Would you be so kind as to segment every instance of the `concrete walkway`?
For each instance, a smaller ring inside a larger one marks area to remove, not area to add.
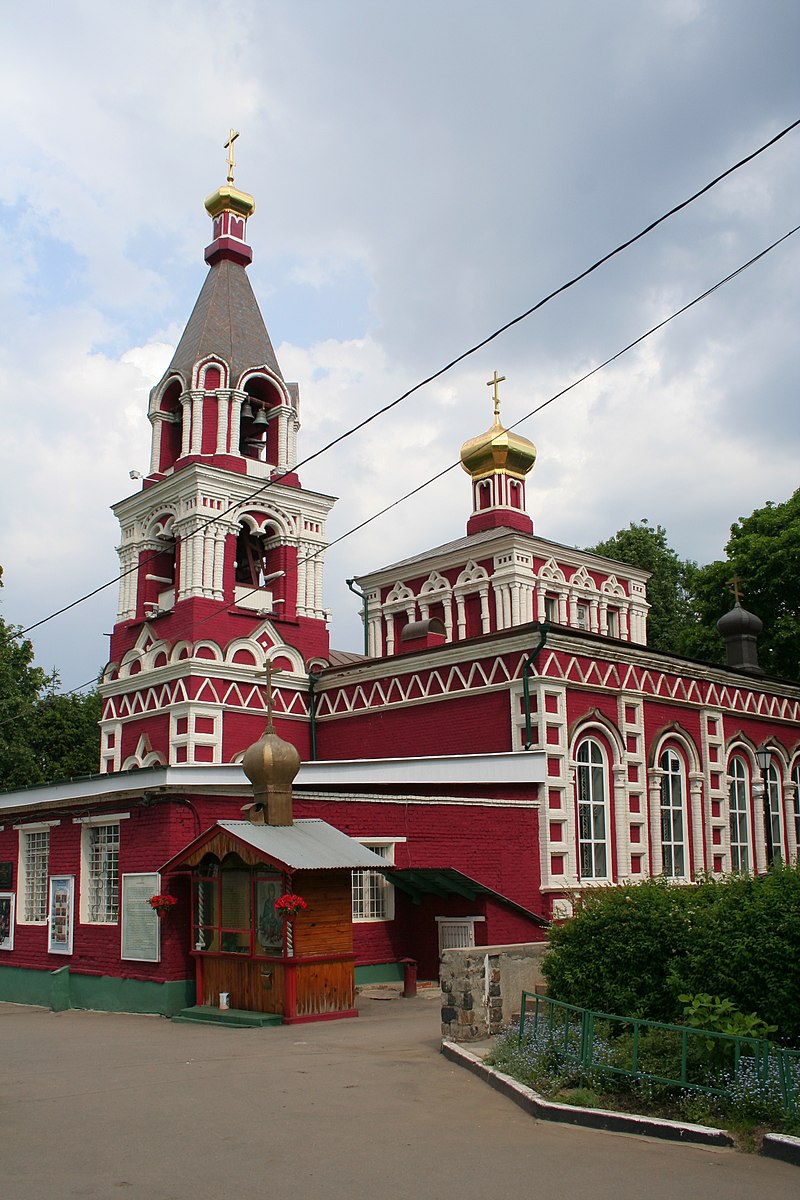
[[[408,1001],[373,991],[359,1000],[360,1019],[258,1030],[176,1025],[160,1018],[70,1011],[59,1013],[0,1003],[0,1193],[4,1200],[66,1200],[71,1197],[139,1200],[246,1200],[251,1198],[351,1200],[380,1194],[390,1200],[514,1200],[537,1196],[555,1200],[586,1196],[598,1200],[701,1198],[705,1200],[798,1199],[800,1183],[797,1167],[728,1151],[697,1148],[538,1122],[439,1053],[439,1009],[435,992]]]

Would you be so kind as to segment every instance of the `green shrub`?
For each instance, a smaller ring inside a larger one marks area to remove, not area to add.
[[[551,997],[599,1011],[668,1022],[674,1019],[679,987],[671,974],[674,961],[685,957],[692,926],[688,913],[687,889],[677,888],[661,880],[649,880],[641,884],[591,891],[581,900],[574,917],[551,930],[550,949],[542,964]]]
[[[678,886],[660,879],[587,893],[571,919],[553,928],[543,971],[552,997],[594,1010],[667,1022],[684,1020],[682,995],[705,993],[725,998],[744,1022],[760,1021],[772,1027],[782,1041],[800,1042],[800,868],[777,866],[764,876],[738,876],[723,881],[703,880],[693,886]],[[732,1031],[747,1036],[743,1026]]]

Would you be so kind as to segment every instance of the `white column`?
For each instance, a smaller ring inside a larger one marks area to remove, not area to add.
[[[192,398],[190,393],[184,392],[180,398],[182,410],[182,434],[181,457],[187,456],[190,452],[190,438],[192,426]]]
[[[200,454],[202,446],[203,402],[203,395],[199,392],[193,392],[191,396],[192,423],[190,443],[190,454]]]
[[[459,593],[456,597],[457,609],[457,626],[459,639],[464,639],[466,636],[466,624],[465,605],[463,593]]]
[[[443,611],[445,628],[445,632],[447,643],[452,642],[453,638],[453,613],[452,611],[453,597],[451,592],[450,594],[443,596]]]
[[[213,599],[222,601],[225,557],[225,542],[228,538],[227,529],[216,529],[213,538]]]
[[[704,777],[701,772],[689,772],[689,797],[692,825],[692,855],[694,867],[694,872],[709,870],[713,864],[713,860],[706,862],[704,851],[703,836],[704,825],[703,802],[703,785]],[[713,847],[709,845],[709,854],[713,853]]]
[[[235,392],[231,392],[230,411],[230,453],[235,455],[239,453],[239,444],[241,432],[241,409],[244,402],[244,396]]]
[[[161,444],[164,418],[162,413],[156,412],[149,415],[152,428],[150,464],[149,473],[152,474],[159,470]]]
[[[231,397],[230,392],[220,389],[216,391],[217,415],[217,427],[216,450],[217,454],[226,454],[228,449],[227,444],[229,416],[231,404]]]
[[[214,572],[214,561],[216,540],[214,530],[207,526],[201,535],[203,546],[202,575],[202,592],[205,598],[213,598],[214,592],[213,582]]]
[[[287,447],[288,439],[288,432],[287,423],[288,410],[282,406],[273,411],[277,415],[271,419],[278,421],[277,445],[277,468],[281,473],[287,470],[288,464]]]
[[[764,814],[765,788],[762,778],[757,778],[752,781],[753,818],[754,859],[756,873],[761,874],[765,873],[767,868]]]
[[[652,875],[660,875],[663,871],[663,856],[661,830],[661,779],[663,772],[657,768],[648,770],[648,791],[649,805],[650,837],[652,849],[651,871]]]
[[[490,632],[491,628],[489,605],[488,584],[481,589],[480,595],[481,615],[482,631],[485,635]]]
[[[613,786],[612,807],[612,817],[615,831],[617,855],[617,880],[621,882],[631,878],[627,781],[627,766],[623,764],[612,765]],[[611,869],[611,856],[609,847],[609,877]]]
[[[628,640],[630,635],[629,632],[628,609],[627,605],[621,604],[619,610],[620,636],[621,640]]]

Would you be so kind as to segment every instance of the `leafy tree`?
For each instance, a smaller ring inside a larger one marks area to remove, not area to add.
[[[100,697],[94,690],[84,695],[62,695],[56,691],[59,681],[56,672],[49,676],[35,664],[32,642],[21,637],[19,630],[0,619],[0,790],[36,784],[97,771],[99,760],[99,737]]]
[[[732,606],[728,581],[735,576],[741,585],[743,606],[761,618],[765,629],[759,639],[759,662],[767,672],[792,679],[800,679],[800,488],[784,503],[770,503],[733,523],[726,549],[726,560],[714,562],[698,570],[693,581],[696,611],[703,625],[712,626]]]
[[[677,653],[710,661],[724,662],[724,644],[712,623],[710,628],[703,624],[695,603],[695,589],[699,568],[695,562],[681,560],[668,543],[666,530],[660,525],[653,526],[645,518],[590,548],[592,552],[650,571],[651,577],[647,584],[647,598],[651,606],[648,616],[648,645],[656,650]]]

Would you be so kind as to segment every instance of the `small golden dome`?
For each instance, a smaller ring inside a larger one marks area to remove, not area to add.
[[[204,201],[205,207],[210,216],[214,218],[224,211],[231,211],[246,218],[252,216],[255,210],[255,201],[252,195],[242,192],[230,185],[225,184],[219,188]]]
[[[494,386],[494,423],[488,430],[464,443],[460,452],[460,457],[462,468],[476,480],[501,472],[522,480],[532,468],[536,460],[536,447],[529,439],[505,429],[500,421],[497,388],[503,377],[498,377],[495,371],[495,376],[488,386]]]

